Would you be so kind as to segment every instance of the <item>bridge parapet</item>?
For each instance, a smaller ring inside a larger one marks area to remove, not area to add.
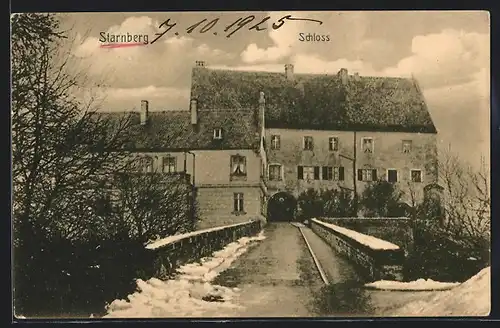
[[[188,233],[170,236],[147,245],[146,248],[151,250],[154,261],[152,276],[159,278],[168,278],[181,265],[199,260],[204,257],[209,256],[214,252],[222,249],[228,244],[241,238],[255,235],[262,230],[262,221],[257,219],[241,223],[200,230]]]
[[[403,265],[405,261],[405,252],[399,246],[384,240],[329,223],[324,222],[317,219],[311,219],[311,229],[322,238],[335,250],[339,253],[355,263],[373,280],[403,280]]]
[[[414,248],[414,236],[412,219],[405,217],[369,217],[354,217],[338,218],[322,217],[321,221],[339,226],[394,243],[404,250],[406,256],[412,253]]]

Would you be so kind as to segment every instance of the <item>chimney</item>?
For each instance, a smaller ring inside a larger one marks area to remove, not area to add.
[[[294,78],[294,68],[293,64],[285,64],[285,71],[286,79],[289,80],[293,80]]]
[[[144,125],[146,124],[148,119],[149,103],[147,100],[141,100],[140,120],[140,124]]]
[[[341,68],[338,74],[340,78],[343,85],[346,85],[348,80],[348,72],[346,68]]]
[[[195,63],[196,67],[205,67],[205,62],[203,61],[196,61]]]
[[[197,107],[197,100],[195,99],[191,99],[190,106],[191,119],[191,123],[192,125],[196,125],[198,123],[197,114],[198,114]]]
[[[259,123],[260,127],[263,131],[264,128],[265,122],[265,96],[264,92],[261,91],[260,93],[259,104]]]

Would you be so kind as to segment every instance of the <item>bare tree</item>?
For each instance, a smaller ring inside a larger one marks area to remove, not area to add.
[[[66,40],[65,32],[60,29],[58,18],[55,14],[14,14],[12,22],[12,150],[14,229],[25,227],[28,230],[21,233],[27,233],[34,224],[40,228],[40,232],[48,236],[55,233],[69,236],[76,236],[82,233],[77,227],[83,228],[85,216],[81,211],[81,207],[93,197],[92,193],[82,191],[100,186],[110,173],[118,169],[122,154],[115,152],[125,143],[128,117],[116,122],[96,114],[97,108],[93,107],[96,99],[90,99],[89,103],[84,103],[74,95],[85,79],[84,72],[75,75],[70,70],[71,54],[60,52]],[[61,224],[64,217],[66,224]]]
[[[128,171],[118,175],[114,186],[121,208],[121,212],[124,218],[121,222],[125,222],[129,227],[130,237],[145,243],[160,238],[193,230],[197,214],[196,204],[193,203],[193,191],[187,176],[183,173],[171,173],[167,174],[154,171],[145,173],[137,171],[137,165],[131,165]]]
[[[442,154],[439,164],[439,175],[440,183],[444,188],[442,200],[442,204],[445,214],[445,219],[443,228],[459,240],[475,240],[489,243],[490,236],[491,212],[490,178],[489,169],[486,163],[482,162],[479,168],[475,168],[461,161],[457,155],[448,150]]]

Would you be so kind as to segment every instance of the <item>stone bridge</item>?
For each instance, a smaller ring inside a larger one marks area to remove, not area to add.
[[[349,261],[356,269],[357,274],[368,280],[403,280],[403,267],[406,253],[412,248],[412,232],[408,219],[367,219],[359,218],[337,219],[322,218],[310,220],[308,227],[301,224],[290,224],[300,231],[312,257],[316,256],[313,248],[309,245],[304,233],[306,229],[312,232],[334,251],[337,257],[341,257]],[[242,237],[255,235],[266,228],[265,218],[257,218],[247,222],[200,230],[185,234],[168,237],[147,246],[154,254],[155,262],[153,266],[154,276],[162,278],[171,275],[180,265],[194,261],[207,256]],[[362,233],[357,230],[371,230],[374,234],[381,235],[380,231],[387,231],[387,225],[399,227],[398,234],[386,235],[392,240],[396,239],[399,245],[389,241],[370,235]],[[374,222],[375,227],[381,223],[384,229],[374,229]],[[322,270],[320,263],[314,263],[318,270]],[[356,230],[347,227],[361,227]],[[278,224],[272,222],[268,227]],[[287,236],[282,236],[284,242]],[[281,226],[288,223],[282,222]]]
[[[201,230],[182,235],[171,236],[147,246],[154,254],[155,262],[151,264],[153,276],[162,279],[170,279],[180,265],[196,262],[242,237],[248,237],[263,233],[265,239],[257,243],[215,278],[212,284],[241,288],[244,292],[247,311],[238,316],[309,316],[313,313],[343,315],[347,314],[360,315],[370,314],[374,303],[388,307],[399,299],[386,298],[382,300],[372,291],[363,288],[364,284],[378,280],[403,280],[403,267],[407,248],[411,247],[411,226],[405,225],[406,219],[380,219],[403,228],[403,232],[391,239],[399,241],[400,246],[391,241],[385,240],[347,228],[360,224],[355,218],[345,219],[312,219],[307,224],[284,222],[266,223],[264,218],[257,218],[247,222]],[[373,223],[368,219],[357,219],[366,223],[365,229],[380,235],[380,222]],[[332,302],[331,297],[339,298]]]

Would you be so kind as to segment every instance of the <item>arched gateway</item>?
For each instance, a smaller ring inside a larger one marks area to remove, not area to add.
[[[297,205],[297,201],[295,197],[286,192],[278,192],[272,196],[268,201],[267,210],[267,218],[268,222],[287,221],[292,221],[294,218],[295,212]]]

